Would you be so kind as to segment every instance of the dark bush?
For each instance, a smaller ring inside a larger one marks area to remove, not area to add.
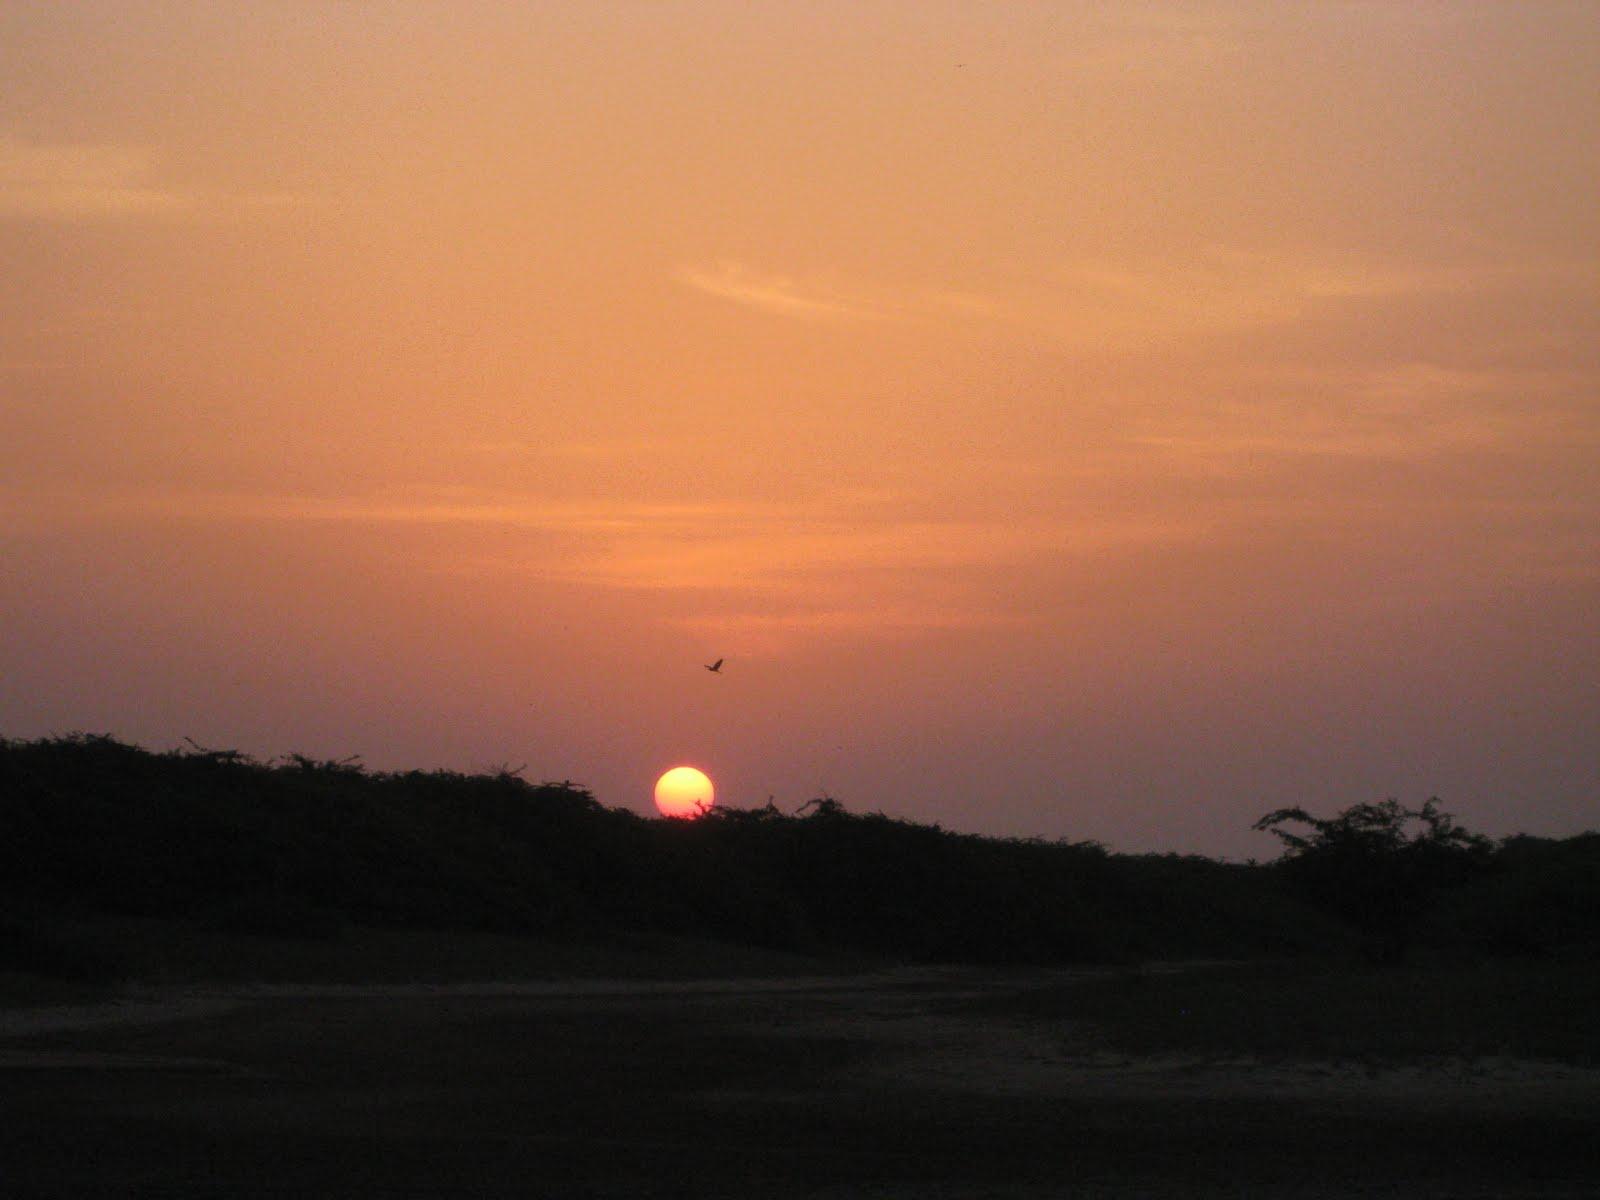
[[[1355,804],[1332,818],[1319,819],[1298,808],[1280,809],[1261,818],[1253,828],[1273,833],[1287,847],[1278,867],[1293,890],[1318,907],[1346,922],[1363,936],[1367,955],[1377,962],[1400,962],[1407,956],[1421,927],[1441,894],[1480,879],[1491,867],[1495,848],[1488,839],[1463,829],[1430,798],[1419,810],[1409,810],[1391,798],[1380,803]],[[1309,827],[1303,835],[1284,827],[1291,824]]]

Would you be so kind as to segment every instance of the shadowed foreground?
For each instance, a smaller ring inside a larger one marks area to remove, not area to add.
[[[1104,972],[1003,974],[922,969],[869,976],[731,981],[577,981],[491,987],[222,988],[128,994],[119,1005],[0,1012],[0,1163],[7,1195],[290,1196],[298,1195],[771,1196],[1576,1196],[1600,1191],[1600,1073],[1579,1063],[1270,1063],[1203,1054],[1130,1056],[1077,1014],[1074,997],[1118,983]]]

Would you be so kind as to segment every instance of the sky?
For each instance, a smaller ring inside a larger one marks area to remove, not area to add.
[[[1113,849],[1271,858],[1278,845],[1249,825],[1270,809],[1433,797],[1474,830],[1559,836],[1600,827],[1600,28],[1592,3],[762,3],[10,3],[0,23],[0,736],[101,731],[160,750],[185,744],[362,760],[375,769],[518,767],[647,815],[656,776],[679,763],[706,770],[723,805],[795,808],[814,796],[964,832],[1101,841]]]

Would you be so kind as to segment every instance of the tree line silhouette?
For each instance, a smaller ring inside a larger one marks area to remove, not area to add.
[[[490,931],[581,943],[664,933],[798,952],[856,951],[908,961],[1037,964],[1101,963],[1156,958],[1357,955],[1392,963],[1423,949],[1448,953],[1594,956],[1600,953],[1600,833],[1558,840],[1518,836],[1495,843],[1462,829],[1432,801],[1415,811],[1390,802],[1357,805],[1327,820],[1293,808],[1267,814],[1256,826],[1281,839],[1285,854],[1273,863],[1227,863],[1187,854],[1116,854],[1093,842],[985,837],[846,808],[825,795],[798,810],[717,808],[696,821],[649,819],[605,806],[573,782],[531,783],[512,770],[369,772],[357,759],[319,760],[295,754],[273,764],[198,746],[158,754],[100,734],[0,742],[0,968],[63,973],[86,967],[50,938],[46,915],[107,915],[188,921],[238,936],[329,939],[363,927]]]

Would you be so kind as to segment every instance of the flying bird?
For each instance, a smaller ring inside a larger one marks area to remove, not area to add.
[[[713,673],[720,673],[724,660],[723,658],[719,658],[714,663],[706,665],[705,669]]]

